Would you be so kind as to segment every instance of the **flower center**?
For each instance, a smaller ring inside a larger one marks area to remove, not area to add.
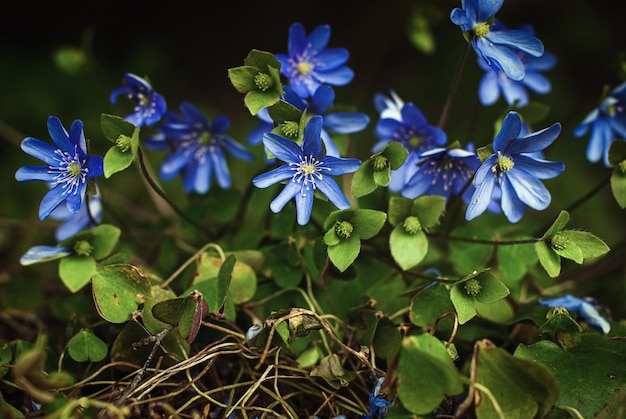
[[[120,135],[116,140],[116,145],[122,152],[126,152],[130,149],[131,143],[131,138],[127,136],[123,135]]]
[[[314,190],[317,188],[316,183],[317,181],[321,181],[323,178],[322,170],[326,170],[330,171],[331,169],[327,167],[322,167],[324,162],[317,160],[311,155],[304,157],[300,156],[300,162],[296,163],[289,163],[290,168],[295,171],[295,172],[291,180],[297,183],[301,183],[301,196],[305,196],[310,189]]]
[[[485,36],[489,33],[490,29],[490,24],[486,22],[482,22],[477,24],[476,25],[473,29],[474,33],[476,37],[481,38]]]
[[[313,67],[308,61],[302,61],[298,63],[297,68],[298,73],[305,75],[312,71]]]
[[[414,216],[408,216],[403,222],[403,226],[402,224],[404,231],[410,235],[411,235],[415,234],[420,231],[421,227],[421,224],[418,218]]]
[[[379,172],[385,170],[388,166],[388,159],[384,156],[380,155],[376,155],[372,160],[373,169],[375,172]]]
[[[413,148],[417,148],[421,143],[421,138],[415,134],[408,139],[408,145]]]
[[[264,91],[274,86],[274,81],[270,75],[263,73],[259,73],[254,77],[254,81],[259,90]]]
[[[297,122],[293,121],[286,121],[282,124],[281,128],[286,137],[291,138],[297,138],[299,130],[299,125]]]
[[[552,247],[556,250],[562,250],[566,249],[569,241],[568,237],[562,233],[559,232],[550,238],[550,243]]]
[[[500,176],[504,173],[510,170],[514,167],[514,161],[509,157],[500,155],[502,154],[498,150],[498,156],[496,164],[492,168],[492,170],[498,178]]]
[[[93,246],[87,241],[83,240],[80,240],[75,243],[74,248],[75,251],[77,255],[82,256],[90,256],[93,250]]]
[[[467,294],[475,297],[479,294],[482,288],[482,286],[479,281],[475,278],[474,278],[467,280],[464,286],[465,290]]]
[[[335,225],[335,231],[338,236],[345,239],[350,238],[354,228],[352,224],[348,221],[343,220],[345,221],[337,222]]]
[[[58,167],[49,166],[48,173],[55,174],[53,184],[55,185],[62,184],[63,191],[63,195],[70,194],[74,194],[78,193],[80,185],[86,182],[88,170],[88,168],[84,167],[86,160],[81,161],[77,152],[72,157],[70,154],[59,149],[57,149],[53,152],[61,157]]]

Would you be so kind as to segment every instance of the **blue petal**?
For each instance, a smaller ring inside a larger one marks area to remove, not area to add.
[[[68,249],[63,247],[56,246],[38,245],[40,246],[35,246],[28,249],[25,254],[21,256],[20,260],[20,264],[24,266],[32,265],[33,264],[52,260],[63,257],[70,254],[72,252]]]
[[[304,131],[304,137],[302,145],[302,154],[305,156],[311,156],[316,157],[320,155],[322,151],[321,133],[323,125],[323,118],[319,114],[311,118],[307,124]]]
[[[260,188],[265,188],[293,177],[295,172],[290,166],[286,165],[282,165],[272,170],[262,174],[258,175],[252,179],[253,185]]]
[[[242,145],[238,142],[232,138],[228,136],[223,136],[221,139],[221,145],[233,156],[238,159],[248,161],[254,159],[254,155]]]
[[[527,105],[529,101],[529,97],[528,94],[521,83],[513,81],[507,78],[502,78],[500,81],[500,87],[507,103],[512,106],[514,104],[518,107],[522,107]],[[526,74],[524,81],[529,78],[529,73]]]
[[[381,139],[386,139],[384,140],[392,139],[396,131],[403,126],[402,122],[399,120],[389,118],[385,118],[379,120],[376,125],[376,136]]]
[[[167,157],[166,157],[161,166],[160,171],[160,177],[164,180],[172,180],[178,172],[190,162],[198,146],[194,144],[188,144],[180,147]]]
[[[489,68],[482,77],[479,83],[478,89],[478,93],[479,99],[482,105],[487,106],[495,104],[498,100],[500,96],[500,90],[498,82],[498,75],[495,71]],[[481,59],[480,62],[484,62]]]
[[[521,119],[518,113],[511,111],[509,111],[503,120],[501,127],[493,142],[493,150],[502,152],[508,154],[508,148],[513,141],[519,135],[521,128]]]
[[[297,221],[299,225],[306,225],[310,219],[312,209],[314,194],[312,189],[306,193],[296,193],[295,198],[297,217]]]
[[[39,211],[39,219],[42,221],[46,219],[54,209],[66,199],[64,193],[63,185],[55,185],[51,190],[46,193],[40,204]]]
[[[504,177],[509,182],[504,185],[510,185],[521,202],[536,210],[543,210],[549,206],[551,198],[550,194],[541,181],[524,170],[517,170],[514,167],[512,170],[508,171]],[[507,187],[503,186],[503,202],[505,198],[504,193]],[[503,203],[503,211],[504,209],[504,201]]]
[[[477,185],[475,190],[469,203],[466,210],[465,219],[469,221],[477,217],[485,211],[490,204],[495,184],[495,178],[486,178],[484,181]]]
[[[561,124],[557,122],[547,128],[528,134],[513,141],[506,150],[507,154],[514,155],[520,153],[532,153],[542,151],[554,142],[561,132]]]
[[[579,311],[580,314],[586,322],[593,326],[600,328],[605,335],[610,332],[611,327],[609,322],[601,316],[593,305],[585,301],[581,305]]]
[[[322,129],[321,134],[321,139],[323,143],[325,150],[325,155],[329,156],[340,157],[340,153],[338,148],[335,144],[330,135],[326,130]]]
[[[295,23],[290,26],[289,30],[288,39],[288,54],[290,57],[294,57],[300,54],[306,50],[308,42],[306,35],[305,30],[302,24],[298,23]]]
[[[474,48],[493,68],[494,64],[496,68],[502,70],[506,76],[513,80],[519,81],[523,79],[525,74],[524,66],[518,55],[513,52],[510,48],[493,43],[485,38],[473,38],[472,43]]]
[[[612,117],[608,117],[607,121],[609,125],[618,138],[626,139],[626,114],[623,113],[623,111],[619,111]],[[624,105],[619,105],[622,106]]]
[[[192,165],[186,166],[184,172],[184,184],[186,192],[196,192],[200,194],[206,194],[210,189],[213,172],[213,161],[209,158],[205,158]]]
[[[81,154],[81,158],[82,157],[87,155],[87,150],[86,141],[83,128],[83,122],[80,120],[74,120],[70,128],[69,135],[69,140],[74,146],[78,146],[77,151]],[[74,153],[69,153],[72,155]],[[71,148],[74,149],[74,147]]]
[[[59,149],[72,155],[73,156],[75,151],[74,146],[70,141],[68,132],[66,131],[61,122],[58,118],[54,116],[50,116],[48,119],[48,130],[51,137],[54,142]]]
[[[268,150],[280,160],[289,163],[298,163],[301,159],[302,153],[302,149],[293,141],[278,135],[271,133],[265,133],[263,137],[263,143]]]
[[[214,166],[215,174],[218,184],[222,189],[226,189],[230,188],[231,184],[231,179],[225,156],[220,148],[215,148],[209,153],[209,157],[212,162]]]
[[[500,190],[501,188],[501,207],[504,214],[511,223],[516,223],[523,217],[525,210],[525,205],[519,198],[511,183],[506,176]]]
[[[127,96],[132,93],[133,93],[133,89],[129,86],[127,85],[123,85],[113,89],[110,95],[110,102],[114,104],[116,103],[118,97],[121,96]]]
[[[183,101],[180,105],[180,110],[184,118],[185,122],[192,123],[198,123],[208,130],[209,122],[205,115],[193,104],[187,101]]]
[[[346,209],[350,207],[350,203],[338,185],[335,180],[328,176],[324,176],[323,179],[317,182],[317,187],[337,208],[342,209]]]
[[[524,52],[536,57],[541,56],[544,52],[544,47],[541,41],[527,32],[522,30],[503,30],[499,31],[490,31],[486,37],[495,44],[499,44],[506,45]]]
[[[415,105],[411,103],[406,103],[403,107],[401,112],[404,123],[412,127],[417,128],[427,125],[427,120],[423,114]]]
[[[474,178],[474,182],[477,184],[483,183],[488,176],[494,177],[492,169],[497,163],[498,158],[494,153],[486,158],[475,172]]]
[[[451,21],[462,28],[460,29],[464,32],[470,31],[476,23],[470,20],[469,21],[466,11],[460,8],[456,8],[451,11],[450,16]]]
[[[579,311],[580,307],[585,301],[577,297],[568,294],[561,297],[545,300],[541,300],[538,302],[542,305],[550,307],[562,307],[570,311]]]
[[[433,177],[431,173],[422,173],[422,171],[418,171],[417,173],[413,175],[402,190],[401,195],[409,199],[414,199],[424,194],[429,188],[433,182]]]
[[[504,0],[478,0],[476,8],[477,10],[477,22],[484,22],[492,17],[499,11],[502,6]]]
[[[42,161],[50,166],[59,167],[60,158],[59,155],[55,153],[56,147],[49,143],[30,137],[26,137],[21,143],[21,149],[26,153]]]
[[[358,132],[366,128],[369,122],[369,117],[367,114],[360,112],[332,112],[324,116],[324,126],[331,131],[341,134],[349,134]]]
[[[326,71],[320,72],[315,73],[317,80],[323,84],[328,84],[336,86],[343,86],[349,84],[353,80],[354,76],[354,72],[351,68],[344,66],[338,68]],[[312,91],[313,94],[317,88],[316,86]]]
[[[320,51],[324,50],[327,46],[330,39],[331,31],[330,25],[319,25],[308,35],[307,41],[310,45],[310,49],[314,51]]]
[[[54,182],[56,179],[57,173],[50,173],[47,167],[43,166],[25,166],[18,169],[15,174],[15,179],[18,181],[27,181],[31,180],[49,182]]]
[[[356,171],[360,166],[362,162],[355,158],[340,158],[332,156],[328,156],[321,157],[319,160],[324,163],[324,167],[330,168],[330,174],[333,176],[337,176],[342,175],[348,173],[352,173]]]
[[[92,178],[104,175],[103,158],[99,156],[95,156],[91,155],[93,156],[89,156],[87,161],[86,166],[88,170],[88,178]]]
[[[535,72],[531,72],[527,70],[524,80],[522,81],[524,85],[533,91],[540,94],[545,94],[550,92],[551,88],[551,84],[548,78],[547,78],[541,74]]]
[[[272,212],[277,213],[281,211],[287,203],[294,197],[300,195],[301,188],[300,184],[293,181],[289,181],[278,195],[274,198],[270,204],[270,208]]]
[[[515,157],[515,167],[522,170],[526,171],[539,179],[551,179],[561,174],[564,170],[564,164],[561,162],[554,162],[535,158],[529,155],[520,154]]]
[[[322,85],[317,89],[313,95],[311,100],[316,113],[323,114],[328,110],[333,103],[335,98],[335,93],[332,87],[327,85]],[[285,100],[290,103],[287,97],[285,94]],[[300,108],[298,109],[302,110],[305,108]]]
[[[344,48],[330,48],[323,51],[318,54],[317,59],[317,63],[315,67],[315,71],[320,72],[325,72],[339,68],[347,62],[349,58],[349,52]]]

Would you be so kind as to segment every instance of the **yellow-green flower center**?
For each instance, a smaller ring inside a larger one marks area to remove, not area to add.
[[[478,280],[476,278],[472,278],[465,282],[464,288],[468,295],[475,296],[477,296],[480,292],[482,288],[482,286]]]
[[[255,76],[254,81],[259,90],[264,91],[268,90],[274,86],[274,81],[270,75],[263,73],[259,73]]]
[[[414,216],[409,216],[403,221],[403,225],[402,225],[405,232],[411,235],[415,234],[419,231],[421,230],[421,224],[418,218]]]
[[[117,138],[116,142],[116,146],[123,152],[127,152],[130,148],[131,144],[131,138],[127,136],[123,135],[121,135]]]
[[[209,131],[204,131],[199,137],[198,139],[201,144],[209,145],[212,141],[212,137]]]
[[[505,156],[499,156],[497,162],[497,168],[498,172],[506,172],[512,169],[514,165],[514,164],[513,160],[509,157]]]
[[[626,174],[626,160],[622,160],[624,161],[619,162],[617,166],[621,174]]]
[[[385,156],[379,155],[377,155],[372,158],[372,163],[373,169],[375,172],[379,172],[386,169],[388,166],[388,160]]]
[[[563,250],[567,247],[569,239],[566,235],[560,232],[550,238],[550,243],[552,247],[556,250]]]
[[[79,164],[75,163],[70,163],[68,166],[67,170],[70,176],[74,177],[79,175],[81,172],[82,167]]]
[[[93,250],[93,246],[87,241],[83,240],[80,240],[75,243],[74,248],[74,250],[78,256],[90,256]]]
[[[286,137],[291,138],[297,138],[299,130],[299,125],[297,122],[293,121],[284,121],[281,127],[282,131]]]
[[[298,72],[303,75],[307,75],[312,69],[312,67],[310,63],[305,61],[301,61],[303,62],[298,63],[297,68]]]
[[[300,157],[300,161],[296,163],[289,163],[289,165],[294,172],[292,179],[292,181],[301,184],[300,196],[306,196],[309,190],[315,190],[317,186],[316,182],[323,180],[322,170],[326,170],[330,172],[331,168],[323,166],[324,162],[316,159],[312,155],[308,156]]]
[[[421,140],[419,136],[415,135],[411,137],[410,137],[408,141],[408,145],[413,148],[416,148],[421,144]]]
[[[476,25],[473,29],[475,36],[481,38],[485,36],[489,33],[490,29],[490,24],[486,22],[481,22]]]
[[[335,225],[335,231],[338,236],[345,239],[350,238],[354,228],[352,224],[348,221],[340,221],[342,222],[337,222]]]

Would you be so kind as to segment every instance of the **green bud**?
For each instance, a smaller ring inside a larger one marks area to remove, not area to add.
[[[549,238],[551,246],[556,250],[563,250],[567,247],[569,239],[566,235],[560,232]]]
[[[299,130],[299,125],[297,122],[293,121],[285,121],[282,125],[282,130],[285,136],[289,138],[297,138]]]
[[[412,235],[415,234],[421,230],[421,224],[418,218],[414,216],[409,216],[404,220],[403,224],[403,228],[407,233]]]
[[[375,172],[379,172],[384,170],[388,167],[389,163],[387,158],[385,156],[381,155],[374,155],[372,159],[372,163],[373,169]]]
[[[621,174],[626,174],[626,160],[622,160],[624,161],[619,162],[617,166],[617,167]]]
[[[274,86],[274,81],[270,75],[263,73],[259,73],[254,77],[254,81],[259,90],[264,91],[268,90]]]
[[[476,278],[472,278],[465,282],[464,288],[468,295],[475,296],[477,296],[480,292],[482,288],[482,286],[478,280]]]
[[[78,256],[90,256],[93,250],[93,246],[87,241],[83,240],[80,240],[75,243],[74,248],[74,250]]]
[[[350,222],[346,221],[340,221],[342,222],[337,222],[335,225],[335,231],[339,237],[340,237],[344,239],[350,238],[354,228],[352,224]]]

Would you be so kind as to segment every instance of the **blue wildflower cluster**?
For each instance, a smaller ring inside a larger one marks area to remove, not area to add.
[[[207,417],[267,414],[274,408],[293,418],[292,399],[323,398],[299,416],[345,418],[350,413],[364,418],[464,415],[481,418],[516,416],[519,405],[507,405],[514,393],[547,411],[557,409],[559,372],[534,362],[546,347],[521,346],[516,356],[494,349],[497,340],[508,342],[514,334],[502,331],[522,317],[511,314],[530,300],[534,308],[559,307],[578,313],[598,340],[615,331],[616,324],[596,300],[563,294],[564,287],[541,288],[560,273],[562,260],[592,264],[610,250],[602,240],[589,232],[567,227],[569,212],[563,209],[554,224],[528,235],[525,213],[549,209],[553,196],[546,181],[565,173],[565,162],[547,159],[548,150],[564,131],[560,121],[533,128],[541,119],[528,110],[536,95],[547,95],[553,87],[546,73],[557,65],[557,56],[546,50],[530,24],[509,30],[496,16],[504,0],[463,0],[446,21],[459,27],[482,72],[475,91],[482,107],[493,107],[503,98],[505,110],[479,135],[444,126],[454,90],[436,124],[429,110],[402,96],[398,86],[370,95],[376,118],[337,101],[337,91],[355,80],[348,49],[330,46],[331,26],[322,24],[307,32],[299,21],[288,26],[286,54],[252,49],[242,65],[228,70],[228,76],[249,114],[251,126],[234,124],[227,115],[212,115],[202,104],[183,101],[174,110],[148,79],[127,72],[108,97],[111,107],[131,106],[133,111],[101,115],[101,131],[112,144],[104,156],[93,154],[82,119],[73,121],[68,131],[57,116],[49,116],[47,127],[52,143],[26,136],[20,149],[43,162],[43,166],[22,166],[15,173],[16,181],[42,181],[48,188],[39,206],[39,221],[55,221],[55,245],[33,245],[19,259],[23,266],[60,259],[58,276],[73,294],[90,285],[97,315],[112,325],[132,324],[137,330],[121,329],[108,355],[114,360],[132,358],[126,349],[155,341],[154,349],[135,379],[114,382],[128,389],[118,400],[89,404],[87,395],[73,409],[114,409],[148,396],[135,392],[158,348],[173,373],[185,372],[185,391],[197,391]],[[115,253],[118,238],[128,239],[135,231],[106,224],[120,218],[107,210],[107,179],[135,163],[151,191],[188,223],[171,229],[158,225],[146,240]],[[574,138],[589,135],[587,159],[613,168],[610,191],[626,208],[626,82],[611,90],[572,131]],[[190,377],[199,360],[210,362],[200,376],[219,364],[219,384],[233,377],[245,381],[246,390],[226,385],[223,394],[208,377]],[[46,390],[62,391],[72,385],[58,381],[26,386],[39,406],[56,400]],[[82,335],[66,350],[75,362],[94,361],[91,336]],[[189,207],[181,207],[156,181],[167,182],[180,178],[182,195]],[[30,383],[29,368],[45,364],[39,359],[14,373],[23,382]],[[493,371],[524,371],[526,381],[497,375]],[[199,211],[231,212],[209,222]],[[153,177],[146,155],[160,159]],[[159,413],[135,404],[138,416]],[[538,330],[545,320],[534,314],[529,315]],[[300,373],[297,384],[279,382]],[[517,251],[518,247],[533,244],[535,252]],[[183,409],[197,400],[186,396]],[[87,330],[80,319],[72,327]],[[261,409],[247,406],[258,399]],[[136,255],[148,247],[151,255]],[[9,356],[0,345],[0,358]],[[574,339],[563,344],[586,344]],[[167,343],[167,333],[178,334]],[[291,204],[296,214],[284,210]],[[536,408],[529,417],[540,417]]]

